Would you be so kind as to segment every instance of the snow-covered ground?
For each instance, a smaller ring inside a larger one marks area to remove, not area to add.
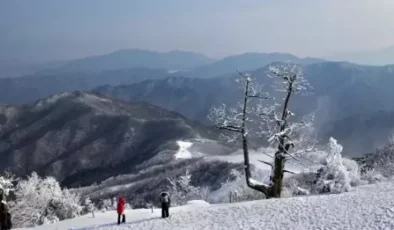
[[[97,213],[95,219],[89,215],[74,219],[60,222],[53,225],[42,226],[34,229],[41,230],[55,230],[72,229],[77,230],[104,229],[113,230],[117,229],[160,230],[193,229],[200,230],[207,229],[211,230],[218,229],[262,229],[266,230],[275,229],[281,230],[292,229],[296,230],[315,229],[352,229],[356,230],[369,229],[394,229],[394,182],[377,184],[359,187],[350,192],[336,195],[326,195],[264,200],[240,203],[212,205],[196,202],[185,206],[170,208],[170,219],[160,219],[160,211],[156,209],[153,214],[150,210],[127,210],[127,223],[120,226],[116,225],[115,221],[117,217],[115,212]]]
[[[222,155],[227,155],[232,153],[233,151],[228,147],[218,143],[219,142],[207,139],[195,138],[197,139],[181,140],[176,141],[176,142],[179,147],[178,151],[175,154],[175,158],[178,159],[186,159],[198,157],[217,155],[221,156]]]
[[[268,148],[263,148],[256,150],[249,150],[249,159],[251,163],[261,170],[265,170],[269,171],[271,170],[270,166],[266,164],[261,162],[262,161],[273,163],[273,157],[269,157],[274,155],[275,150]],[[206,156],[206,159],[217,160],[225,161],[233,163],[243,163],[244,161],[242,150],[237,151],[232,153],[228,155],[214,155]],[[289,159],[286,164],[286,169],[293,172],[297,173],[302,172],[305,168],[310,168],[314,165],[307,161],[297,162],[291,159]]]
[[[182,141],[177,141],[176,143],[178,144],[179,148],[179,149],[175,155],[175,158],[178,159],[189,159],[193,157],[192,153],[189,150],[189,149],[193,144],[192,142]]]
[[[175,159],[187,159],[197,157],[203,157],[208,160],[216,160],[225,161],[233,163],[243,163],[244,160],[242,150],[240,149],[234,152],[222,145],[214,141],[202,139],[195,139],[191,140],[179,140],[176,142],[179,147],[178,151],[174,155]],[[275,149],[269,148],[261,148],[257,150],[249,149],[249,154],[250,162],[260,169],[270,171],[270,166],[261,162],[262,161],[268,162],[272,162],[273,160],[272,156],[274,155]],[[306,168],[313,166],[307,161],[301,163],[293,161],[291,158],[286,165],[286,169],[297,173],[302,171]]]

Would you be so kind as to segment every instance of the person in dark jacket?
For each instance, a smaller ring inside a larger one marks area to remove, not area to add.
[[[11,229],[12,225],[11,220],[11,216],[8,210],[8,208],[5,201],[1,196],[0,198],[0,229],[3,230],[7,230]]]
[[[167,192],[162,192],[160,196],[160,200],[162,211],[162,218],[168,218],[169,216],[169,209],[171,202],[169,195]]]
[[[126,201],[124,197],[125,196],[120,196],[118,200],[117,206],[118,220],[118,226],[121,222],[121,215],[122,217],[122,223],[125,223],[126,222],[125,211],[125,207]]]

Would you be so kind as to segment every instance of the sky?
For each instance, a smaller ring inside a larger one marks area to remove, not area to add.
[[[64,60],[108,53],[119,49],[136,48],[160,51],[179,50],[199,52],[210,57],[216,58],[248,52],[288,52],[296,55],[322,57],[338,53],[373,50],[394,45],[394,0],[388,0],[180,0],[0,0],[0,60],[18,60],[31,61]]]

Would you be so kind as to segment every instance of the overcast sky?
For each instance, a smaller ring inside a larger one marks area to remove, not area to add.
[[[59,59],[67,59],[105,53],[124,48],[138,48],[165,51],[176,49],[200,52],[212,57],[216,57],[247,52],[288,52],[302,56],[325,56],[340,52],[372,50],[394,45],[394,0],[222,0],[0,0],[0,59],[44,60]]]

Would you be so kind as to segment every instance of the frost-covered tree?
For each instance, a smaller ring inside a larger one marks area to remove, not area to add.
[[[329,153],[322,163],[324,165],[318,172],[318,179],[315,184],[315,188],[318,193],[337,193],[346,192],[350,190],[351,186],[351,177],[348,170],[345,166],[341,154],[343,148],[335,139],[331,137],[329,141]]]
[[[365,155],[364,157],[355,158],[361,166],[361,172],[363,177],[366,177],[367,180],[371,182],[384,180],[385,177],[389,179],[394,177],[394,138],[392,133],[389,137],[387,144],[380,148],[378,148],[374,151]]]
[[[82,203],[83,207],[83,212],[86,213],[92,213],[92,217],[94,218],[95,216],[94,214],[97,209],[94,204],[91,200],[90,197],[86,197],[84,200],[83,205]]]
[[[6,172],[2,175],[0,175],[0,200],[5,200],[6,198],[9,194],[9,192],[14,190],[14,182],[18,181],[17,180],[17,178],[12,174],[8,172]]]
[[[321,149],[320,154],[319,167],[315,168],[318,165],[314,165],[311,169],[308,168],[302,172],[292,175],[284,179],[284,189],[288,196],[306,195],[312,193],[312,194],[331,193],[340,193],[349,191],[352,187],[367,184],[372,177],[368,178],[363,178],[360,174],[360,169],[358,164],[353,160],[342,157],[341,153],[342,151],[342,146],[335,139],[331,137],[326,147]]]
[[[209,198],[211,191],[210,187],[206,186],[202,187],[200,187],[199,190],[199,199],[201,199],[205,201],[209,202]]]
[[[210,113],[209,117],[219,129],[237,134],[229,141],[241,137],[244,159],[246,183],[252,189],[262,192],[268,198],[281,196],[283,184],[283,176],[284,172],[290,172],[285,169],[285,164],[288,159],[297,159],[296,157],[312,150],[315,146],[316,142],[313,134],[314,130],[312,124],[314,118],[314,114],[303,117],[302,122],[291,122],[290,118],[295,114],[290,111],[290,99],[294,94],[298,94],[306,90],[309,86],[301,70],[297,65],[287,64],[276,67],[270,67],[268,76],[274,79],[277,90],[285,94],[283,101],[277,101],[271,106],[267,106],[266,100],[271,98],[263,92],[262,87],[256,84],[249,74],[241,74],[240,82],[243,88],[243,99],[234,107],[229,108],[225,105],[213,108]],[[253,179],[250,170],[248,143],[248,136],[255,133],[256,126],[261,127],[257,132],[268,138],[269,143],[277,145],[277,150],[273,157],[273,163],[261,161],[271,166],[272,170],[272,174],[268,183],[263,183]],[[258,102],[254,102],[253,99],[258,99]]]
[[[243,93],[242,98],[234,107],[230,107],[224,104],[218,107],[213,107],[209,115],[209,119],[214,122],[217,128],[225,131],[223,136],[230,142],[241,139],[243,152],[245,172],[246,182],[247,186],[255,190],[262,192],[268,196],[265,185],[258,183],[254,183],[251,173],[249,156],[248,137],[252,129],[250,124],[253,123],[256,116],[256,107],[251,106],[254,99],[263,100],[269,99],[268,94],[263,92],[262,88],[255,81],[250,74],[239,73],[241,77],[236,81],[241,85]]]
[[[72,193],[67,189],[63,189],[60,197],[55,197],[51,200],[53,208],[54,207],[55,207],[54,214],[61,220],[73,218],[74,218],[80,215],[83,207],[79,204],[81,199],[79,195],[74,193]]]
[[[182,205],[186,204],[189,200],[198,198],[199,194],[199,188],[195,187],[191,184],[191,175],[187,169],[185,173],[185,174],[180,176],[176,179],[172,178],[168,178],[168,181],[170,185],[168,189],[171,197],[171,203],[176,206],[177,205]]]
[[[104,199],[100,201],[99,205],[99,209],[102,211],[104,211],[115,210],[112,199]]]
[[[118,198],[114,197],[112,199],[111,205],[112,204],[111,210],[116,210],[117,208],[117,199]]]
[[[20,180],[15,190],[15,194],[16,198],[11,208],[11,211],[14,225],[18,227],[33,227],[37,225],[52,223],[65,219],[77,217],[81,212],[82,208],[80,205],[80,199],[78,195],[71,193],[66,189],[62,190],[58,182],[52,177],[40,178],[36,173],[32,173],[26,180]]]
[[[304,116],[301,122],[292,122],[291,119],[295,114],[290,109],[290,98],[296,94],[305,92],[310,86],[308,82],[304,77],[302,70],[299,66],[288,63],[277,67],[271,65],[268,76],[274,79],[277,91],[284,93],[284,97],[282,101],[277,101],[273,107],[269,108],[263,108],[260,114],[263,118],[262,124],[267,128],[263,131],[269,136],[270,143],[277,144],[277,150],[274,155],[274,163],[271,165],[272,169],[271,182],[269,186],[265,186],[268,197],[280,197],[283,185],[283,178],[285,170],[285,164],[288,159],[297,159],[296,157],[311,151],[315,147],[316,141],[313,135],[314,131],[313,126],[314,114]]]

